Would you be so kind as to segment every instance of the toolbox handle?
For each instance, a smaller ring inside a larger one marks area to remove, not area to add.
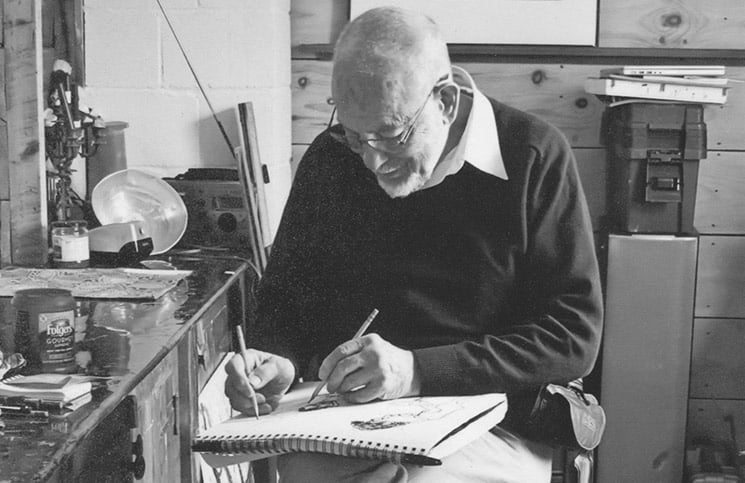
[[[682,159],[681,150],[661,150],[647,150],[647,162],[650,163],[660,162],[664,163],[668,162],[679,161]]]
[[[649,130],[654,131],[675,131],[679,132],[681,131],[685,131],[685,127],[678,123],[648,123],[647,125]]]
[[[670,203],[682,203],[682,183],[683,167],[681,163],[670,163],[672,162],[660,163],[648,162],[646,168],[646,180],[645,199],[647,202]]]

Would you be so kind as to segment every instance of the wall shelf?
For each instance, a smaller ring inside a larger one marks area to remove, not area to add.
[[[511,45],[450,44],[449,50],[453,60],[459,62],[513,63],[518,62],[551,63],[602,64],[612,63],[635,64],[660,64],[673,65],[677,64],[706,65],[717,64],[737,66],[745,66],[745,50],[713,49],[676,49],[640,48],[603,48],[586,46]],[[329,44],[300,44],[292,48],[292,59],[330,60],[333,54],[333,46]]]

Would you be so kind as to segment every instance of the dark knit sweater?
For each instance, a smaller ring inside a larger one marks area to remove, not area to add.
[[[258,294],[256,333],[253,345],[291,358],[305,377],[311,360],[321,360],[338,344],[350,338],[373,307],[381,311],[368,332],[375,332],[396,346],[413,350],[425,395],[466,394],[489,392],[508,392],[511,413],[522,419],[530,407],[536,389],[545,382],[563,382],[588,374],[598,354],[602,325],[601,290],[588,212],[570,147],[558,130],[535,117],[492,100],[508,181],[487,174],[468,164],[440,184],[397,200],[388,197],[358,156],[323,132],[313,143],[300,163]]]

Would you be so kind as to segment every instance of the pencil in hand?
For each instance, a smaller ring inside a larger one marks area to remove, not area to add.
[[[363,336],[379,312],[378,309],[373,309],[357,331],[353,337],[353,340],[358,339]],[[315,399],[326,384],[326,381],[321,381],[315,388],[309,400],[308,401],[309,403]]]
[[[247,377],[249,376],[248,360],[248,356],[247,349],[243,333],[240,325],[235,327],[241,353],[244,363],[244,370]],[[256,419],[259,419],[259,412],[257,399],[255,391],[249,382],[248,387],[249,389],[255,416]]]

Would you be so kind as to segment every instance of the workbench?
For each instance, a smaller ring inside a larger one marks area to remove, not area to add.
[[[166,482],[199,481],[199,465],[190,448],[192,439],[201,423],[198,412],[200,398],[225,399],[221,387],[204,387],[227,353],[233,350],[233,326],[244,323],[247,310],[247,292],[257,278],[244,259],[228,256],[161,256],[175,268],[194,271],[176,287],[156,300],[78,299],[77,318],[87,334],[77,334],[78,346],[89,359],[86,372],[107,376],[108,383],[94,390],[91,402],[67,414],[50,413],[49,422],[6,421],[5,435],[0,436],[0,478],[3,482],[58,481],[127,481]],[[5,352],[14,314],[9,298],[0,298],[0,341]]]

